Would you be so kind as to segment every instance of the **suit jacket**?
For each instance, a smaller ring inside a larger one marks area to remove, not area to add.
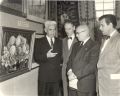
[[[61,80],[61,68],[60,64],[62,63],[62,41],[60,39],[56,38],[55,37],[55,41],[53,47],[53,52],[58,53],[55,57],[51,58],[47,58],[47,53],[51,48],[46,37],[42,37],[44,38],[36,39],[35,41],[34,54],[34,58],[36,62],[40,64],[39,73],[39,79],[40,81],[49,82],[55,82]]]
[[[100,54],[97,66],[98,68],[98,76],[99,90],[100,96],[120,96],[120,79],[112,79],[112,74],[120,74],[120,34],[116,31],[114,35],[111,37],[102,53]]]
[[[76,36],[74,39],[70,48],[70,51],[68,48],[68,38],[67,37],[63,39],[63,64],[67,64],[68,60],[72,50],[72,48],[75,42],[76,44],[77,41]]]
[[[74,39],[70,48],[69,50],[68,47],[68,38],[67,37],[63,39],[63,60],[62,73],[63,87],[64,92],[64,96],[68,96],[68,92],[67,87],[68,85],[66,71],[67,63],[72,50],[73,45],[76,41],[77,42],[76,36]]]
[[[73,45],[73,49],[68,62],[68,66],[67,70],[69,70],[71,68],[73,72],[77,77],[78,81],[77,86],[78,86],[78,90],[82,92],[92,92],[96,90],[96,77],[95,75],[97,64],[98,59],[99,55],[99,45],[91,39],[90,39],[82,46],[81,47],[79,42],[77,43],[75,43],[74,47]]]

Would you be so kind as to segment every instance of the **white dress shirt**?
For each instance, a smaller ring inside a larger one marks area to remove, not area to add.
[[[105,39],[102,49],[101,47],[101,52],[99,53],[102,53],[110,39],[110,38],[106,40]],[[110,37],[112,37],[116,31],[115,29],[110,35]]]
[[[91,38],[90,37],[86,38],[83,42],[83,45]]]
[[[51,46],[51,38],[52,40],[54,44],[55,38],[54,37],[52,38],[48,37],[46,34],[46,37],[48,41],[50,46]]]
[[[72,38],[70,39],[68,39],[68,48],[69,50],[75,37],[75,35],[73,33],[70,37]],[[68,38],[69,38],[69,37],[68,36]]]

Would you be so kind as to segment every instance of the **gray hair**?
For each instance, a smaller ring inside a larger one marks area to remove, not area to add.
[[[56,21],[55,21],[48,20],[47,22],[46,20],[44,24],[46,29],[47,28],[50,26],[55,26],[55,28],[57,24]]]

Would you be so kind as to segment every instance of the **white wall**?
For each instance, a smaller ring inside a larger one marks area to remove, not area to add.
[[[31,71],[26,73],[13,78],[2,82],[0,84],[0,96],[37,96],[37,88],[38,82],[37,84],[38,74],[38,67],[35,69],[31,70]]]
[[[17,16],[2,12],[0,12],[0,26],[2,26],[14,28],[25,29],[34,30],[38,33],[43,33],[43,24],[30,21],[31,20],[27,20],[27,18],[25,18]]]

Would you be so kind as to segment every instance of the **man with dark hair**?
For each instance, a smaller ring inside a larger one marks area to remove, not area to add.
[[[116,29],[117,24],[116,17],[114,15],[108,14],[106,15],[104,15],[99,18],[100,26],[100,30],[102,31],[103,35],[107,35],[107,37],[104,41],[101,46],[100,54],[97,66],[98,70],[98,96],[120,96],[120,35]]]
[[[106,14],[108,15],[104,15],[99,18],[99,22],[100,21],[103,19],[105,19],[106,23],[107,24],[112,23],[113,24],[113,28],[115,28],[117,25],[116,17],[110,14]]]
[[[68,83],[66,73],[67,62],[71,53],[72,47],[75,42],[77,42],[77,38],[76,40],[74,32],[75,31],[75,27],[72,21],[68,20],[66,21],[65,21],[64,25],[65,31],[67,35],[63,40],[63,60],[62,73],[63,87],[64,96],[68,96],[68,91],[67,88],[68,90],[67,86],[68,88]]]

